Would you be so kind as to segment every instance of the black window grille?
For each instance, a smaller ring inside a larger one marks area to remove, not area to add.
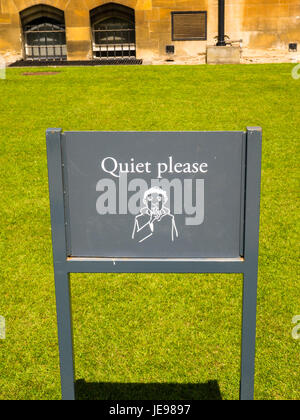
[[[25,53],[26,59],[33,60],[67,60],[67,54],[65,25],[46,17],[42,17],[28,24],[24,28]]]
[[[135,31],[134,12],[133,10],[127,7],[113,3],[109,3],[99,7],[91,11],[91,21],[93,40],[93,54],[94,58],[117,58],[115,59],[136,57]]]

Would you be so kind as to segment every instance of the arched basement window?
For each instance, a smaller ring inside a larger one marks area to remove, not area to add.
[[[24,10],[20,14],[23,31],[24,47],[26,60],[67,60],[67,55],[64,12],[56,8],[45,5],[37,5]]]
[[[90,13],[93,42],[93,54],[94,58],[123,58],[134,57],[136,56],[135,33],[135,19],[134,10],[128,7],[114,3],[109,3],[93,9]]]

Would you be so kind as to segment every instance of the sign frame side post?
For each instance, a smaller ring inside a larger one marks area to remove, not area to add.
[[[63,173],[62,150],[61,145],[62,129],[50,128],[46,133],[49,189],[52,237],[53,259],[54,269],[55,285],[57,320],[61,381],[62,400],[75,400],[75,387],[74,382],[75,374],[73,344],[73,338],[72,315],[70,285],[70,276],[66,266],[66,259],[67,255],[65,222]]]
[[[240,394],[240,400],[254,400],[255,354],[256,330],[257,294],[258,259],[259,239],[260,196],[261,172],[262,129],[259,127],[247,127],[246,154],[246,178],[245,229],[244,236],[245,240],[244,249],[245,267],[243,275],[243,298],[242,321],[241,371]]]

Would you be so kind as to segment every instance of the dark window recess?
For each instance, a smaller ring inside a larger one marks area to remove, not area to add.
[[[65,26],[64,12],[54,7],[40,4],[28,8],[22,11],[20,15],[22,25],[25,57],[26,60],[67,60],[67,54]]]
[[[67,58],[66,33],[64,24],[47,17],[41,17],[24,26],[23,29],[25,49],[25,56],[27,60],[66,60]]]
[[[207,12],[197,11],[192,11],[190,12],[171,12],[172,22],[172,41],[181,40],[207,40]]]
[[[173,54],[175,53],[175,49],[174,45],[166,45],[166,53],[169,54]]]
[[[135,58],[136,54],[135,35],[135,23],[134,10],[124,6],[112,3],[108,3],[91,11],[91,22],[93,38],[93,58],[118,59],[122,59]]]
[[[296,52],[297,50],[297,43],[290,43],[289,46],[289,51],[292,52]]]
[[[50,22],[48,18],[42,19],[35,22],[31,25],[27,25],[24,29],[25,46],[26,58],[34,60],[44,60],[46,59],[55,60],[59,59],[64,60],[67,58],[65,29],[64,24],[60,24],[56,22]]]

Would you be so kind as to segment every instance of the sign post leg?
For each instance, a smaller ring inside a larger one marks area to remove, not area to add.
[[[72,330],[72,321],[69,273],[59,271],[55,271],[55,278],[56,301],[57,313],[58,335],[59,342],[60,364],[61,379],[62,399],[65,400],[75,400],[74,375],[73,339]]]
[[[257,294],[257,270],[253,270],[253,273],[244,273],[243,296],[243,308],[242,331],[241,369],[240,398],[240,400],[253,400],[254,396],[254,385],[255,363],[255,352],[256,330],[256,316]]]
[[[240,400],[252,400],[254,396],[255,351],[256,327],[257,284],[258,266],[259,225],[260,207],[260,192],[261,160],[262,130],[258,127],[248,127],[247,131],[246,154],[247,158],[246,163],[246,191],[245,210],[244,255],[246,266],[244,273],[243,296],[242,346],[241,355],[241,373],[240,396]]]

